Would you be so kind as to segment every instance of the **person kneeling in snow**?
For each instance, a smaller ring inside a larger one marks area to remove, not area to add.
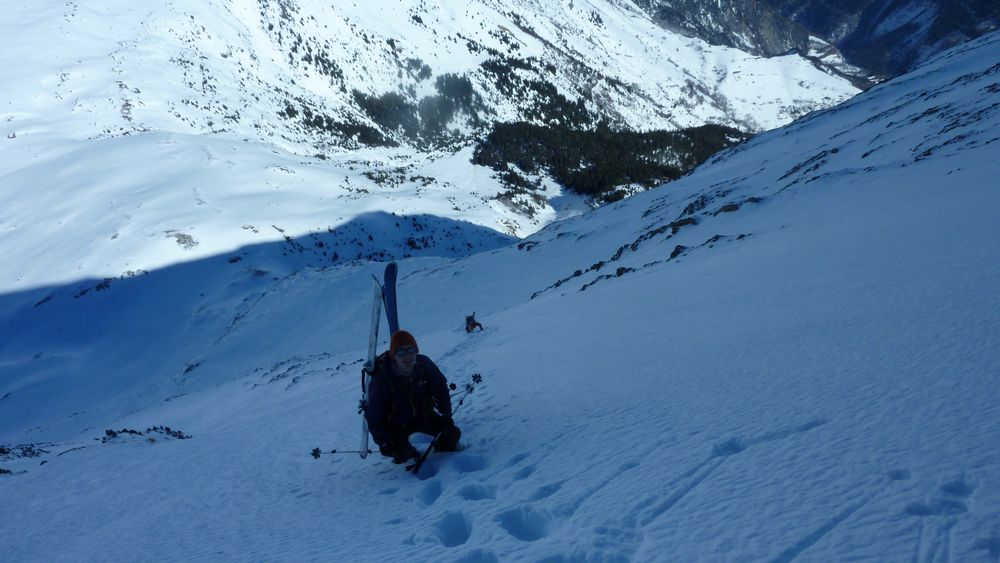
[[[435,443],[435,451],[455,451],[462,432],[454,425],[450,393],[446,378],[439,369],[427,356],[419,354],[419,349],[412,334],[400,329],[391,335],[389,351],[376,358],[369,390],[369,401],[365,414],[371,435],[383,456],[392,457],[397,464],[420,456],[408,439],[412,434],[418,432],[435,436],[440,435]]]

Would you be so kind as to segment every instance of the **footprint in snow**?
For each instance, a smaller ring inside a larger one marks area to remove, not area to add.
[[[417,473],[418,478],[423,481],[428,480],[436,476],[439,471],[439,468],[433,460],[429,460],[422,465]]]
[[[889,472],[888,475],[891,480],[896,481],[907,480],[911,478],[911,472],[906,469],[897,469]]]
[[[530,454],[524,453],[513,456],[507,463],[508,468],[515,466],[529,457]]]
[[[419,494],[418,497],[425,506],[429,506],[433,505],[443,492],[443,488],[440,481],[434,480],[436,481],[430,481]]]
[[[529,498],[530,501],[538,501],[547,498],[560,490],[563,482],[558,482],[543,486],[536,490]]]
[[[905,511],[908,515],[923,517],[929,516],[950,515],[956,515],[965,513],[969,510],[964,503],[950,499],[934,499],[928,503],[918,502],[911,503],[906,506]]]
[[[456,560],[456,563],[499,563],[499,558],[493,553],[481,549],[477,549],[470,552],[466,555]]]
[[[965,501],[971,496],[975,488],[962,477],[945,483],[939,487],[939,492],[945,497],[934,499],[928,502],[914,502],[907,505],[904,511],[909,515],[922,517],[944,515],[956,515],[968,512],[968,507]]]
[[[976,550],[985,550],[989,554],[990,558],[996,561],[1000,559],[1000,536],[994,535],[987,538],[981,538],[977,539],[973,547]]]
[[[539,540],[549,535],[553,526],[553,521],[550,515],[534,507],[525,505],[502,512],[495,517],[500,526],[512,536],[521,541],[530,542]]]
[[[521,469],[516,472],[513,477],[513,480],[518,481],[523,480],[527,478],[534,473],[536,469],[536,465],[529,465]]]
[[[497,487],[478,484],[471,484],[463,487],[457,492],[463,499],[471,501],[480,500],[495,500]]]
[[[947,482],[940,487],[941,492],[948,495],[961,498],[967,498],[971,496],[975,488],[974,486],[966,482],[964,478],[960,478],[955,480]]]
[[[436,525],[436,534],[442,545],[449,547],[456,547],[465,544],[471,536],[472,530],[472,523],[468,516],[461,512],[447,512]]]
[[[485,457],[481,455],[463,455],[455,459],[454,466],[459,473],[468,473],[480,471],[487,467],[487,461]]]

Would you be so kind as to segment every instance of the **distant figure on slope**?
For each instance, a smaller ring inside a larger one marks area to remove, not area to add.
[[[466,326],[465,328],[467,333],[471,333],[478,327],[481,331],[485,329],[482,324],[475,320],[475,311],[472,315],[466,316]]]
[[[393,463],[402,463],[419,455],[408,439],[412,434],[418,432],[434,436],[441,434],[435,444],[435,451],[455,451],[462,432],[454,425],[450,393],[446,378],[429,357],[421,355],[413,334],[401,329],[391,336],[389,350],[376,359],[369,391],[369,402],[365,413],[370,432],[382,455],[393,458]]]

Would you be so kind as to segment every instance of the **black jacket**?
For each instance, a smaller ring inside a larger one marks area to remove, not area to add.
[[[371,434],[375,442],[381,446],[390,439],[389,426],[406,428],[423,421],[434,415],[434,409],[442,416],[451,416],[452,412],[450,393],[446,378],[435,364],[426,356],[418,354],[412,375],[408,377],[399,374],[386,352],[376,359],[368,395],[368,404],[365,414]]]

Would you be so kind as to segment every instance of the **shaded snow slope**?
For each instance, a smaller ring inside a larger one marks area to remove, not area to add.
[[[524,241],[459,259],[424,257],[401,261],[400,320],[456,384],[480,372],[485,381],[456,415],[469,450],[433,457],[418,478],[376,456],[308,456],[309,449],[356,448],[359,359],[364,355],[372,262],[311,269],[273,245],[251,250],[236,264],[221,256],[118,282],[81,295],[75,284],[3,295],[0,352],[0,442],[8,446],[0,465],[15,474],[0,477],[2,542],[14,560],[215,559],[535,561],[612,560],[994,561],[1000,552],[1000,405],[998,319],[1000,308],[1000,195],[995,188],[1000,126],[998,35],[992,34],[944,54],[917,71],[724,153],[677,183],[550,226]],[[463,316],[475,310],[487,330],[466,335]],[[142,431],[99,441],[105,429]]]

